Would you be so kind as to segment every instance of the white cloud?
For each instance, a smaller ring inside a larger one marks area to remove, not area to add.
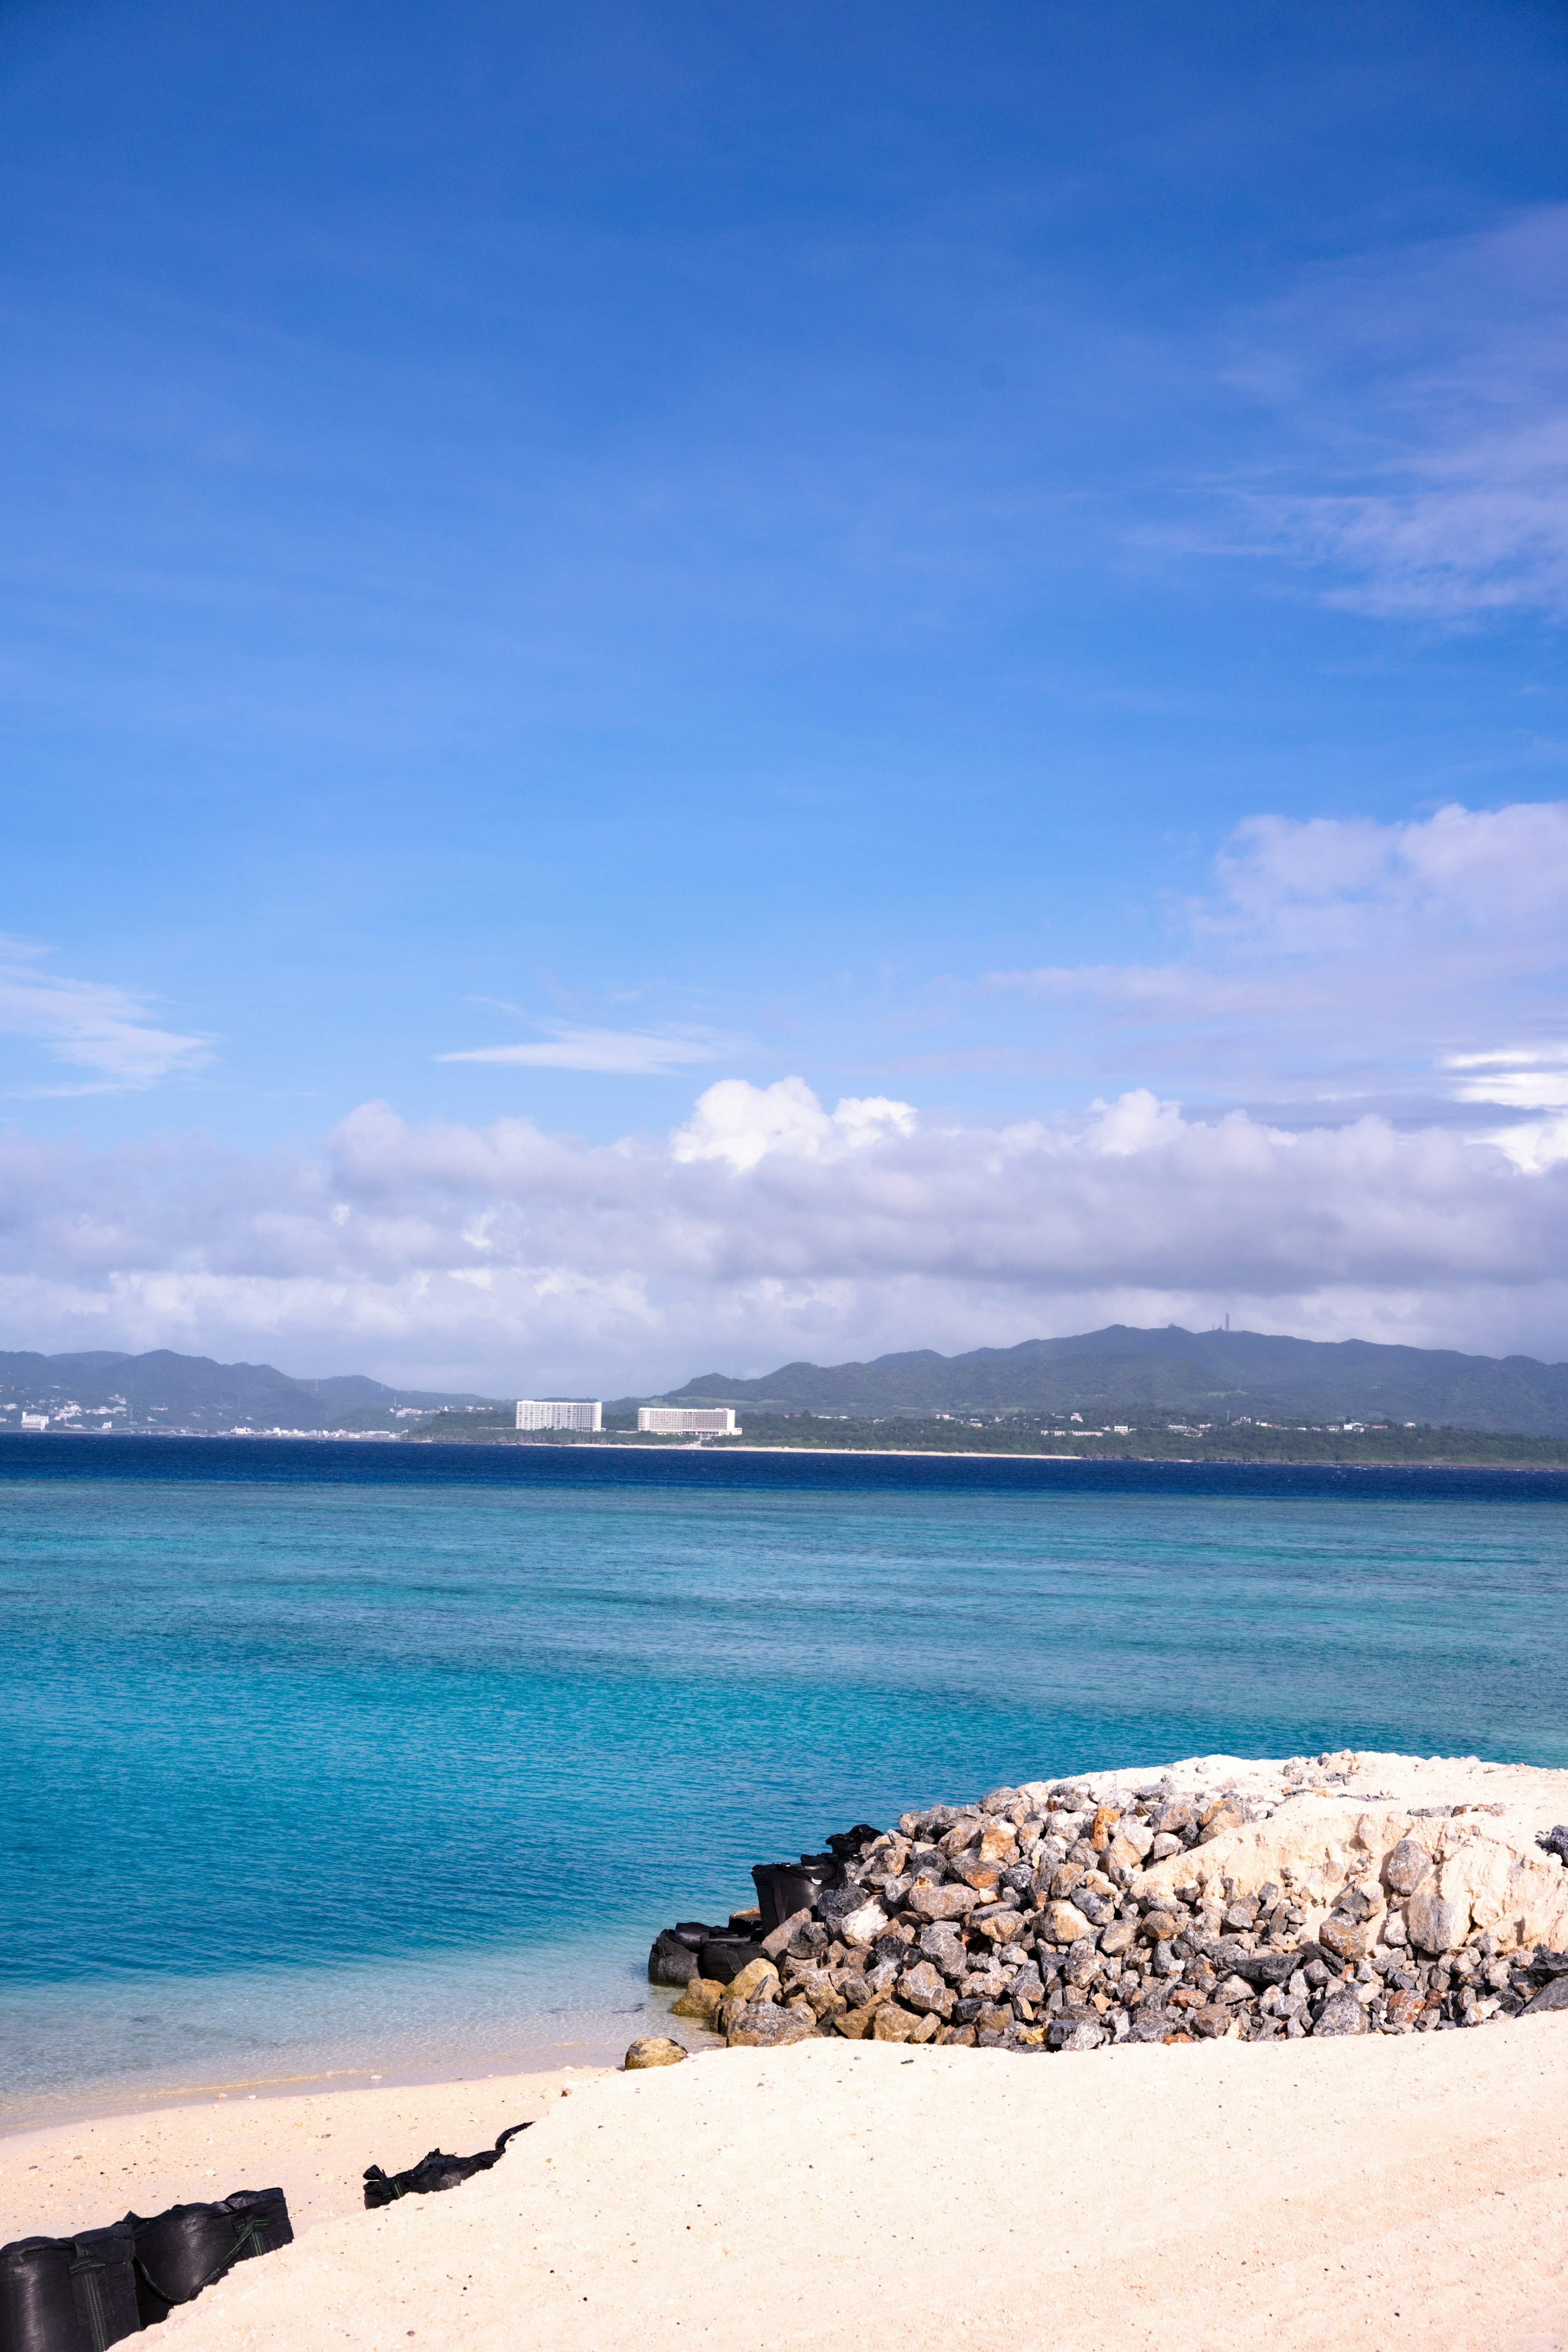
[[[1524,1167],[1496,1148],[1368,1118],[1290,1134],[1239,1112],[1204,1121],[1141,1089],[1072,1123],[996,1126],[922,1120],[900,1104],[822,1106],[798,1077],[736,1095],[712,1088],[674,1135],[590,1147],[518,1120],[409,1127],[384,1105],[366,1104],[308,1155],[250,1161],[187,1141],[93,1158],[13,1139],[0,1147],[0,1304],[9,1328],[49,1347],[172,1345],[230,1357],[267,1355],[299,1371],[354,1368],[508,1391],[543,1377],[604,1394],[670,1384],[701,1369],[760,1371],[796,1355],[831,1360],[897,1347],[993,1344],[1114,1320],[1210,1324],[1223,1312],[1266,1328],[1560,1354],[1568,1287],[1568,1164]]]
[[[1568,1048],[1537,1050],[1505,1050],[1489,1054],[1464,1054],[1447,1056],[1447,1067],[1462,1074],[1455,1089],[1462,1100],[1488,1102],[1521,1109],[1568,1108]]]
[[[761,1089],[742,1080],[721,1080],[700,1096],[690,1120],[673,1135],[672,1150],[677,1162],[720,1160],[741,1171],[749,1170],[771,1153],[819,1160],[838,1158],[891,1134],[910,1135],[916,1120],[912,1107],[883,1097],[842,1098],[829,1115],[802,1078],[787,1077]]]
[[[1131,1057],[1165,1090],[1300,1106],[1309,1118],[1356,1102],[1390,1110],[1413,1100],[1423,1120],[1491,1104],[1500,1116],[1568,1102],[1568,802],[1474,810],[1453,804],[1409,823],[1256,816],[1239,826],[1216,859],[1213,892],[1179,910],[1190,954],[1153,965],[1058,967],[990,974],[985,986],[1048,1007],[1058,1045],[1074,1048],[1087,1076]]]
[[[154,1027],[145,1001],[111,985],[71,979],[39,969],[44,950],[30,942],[0,935],[0,1030],[40,1044],[57,1064],[95,1074],[91,1078],[47,1087],[30,1087],[27,1093],[74,1094],[140,1089],[195,1069],[212,1057],[209,1040]]]
[[[621,1032],[553,1024],[543,1042],[509,1044],[446,1053],[436,1057],[442,1062],[482,1064],[634,1076],[659,1076],[720,1058],[733,1048],[733,1042],[712,1033],[697,1030]]]

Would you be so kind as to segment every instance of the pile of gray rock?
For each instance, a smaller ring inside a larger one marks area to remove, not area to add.
[[[1364,1877],[1351,1878],[1310,1928],[1300,1895],[1267,1881],[1250,1894],[1209,1871],[1184,1880],[1183,1855],[1241,1830],[1251,1819],[1250,1800],[1232,1790],[1180,1794],[1160,1786],[1100,1801],[1079,1781],[994,1790],[976,1803],[904,1813],[895,1831],[864,1837],[807,1906],[770,1927],[757,1912],[733,1914],[726,1931],[689,1922],[657,1940],[648,1969],[653,1980],[685,1985],[674,2011],[741,2046],[772,2045],[820,2035],[1026,2050],[1084,2050],[1120,2041],[1177,2042],[1222,2036],[1253,2040],[1441,2030],[1568,2005],[1568,1952],[1508,1953],[1485,1931],[1457,1950],[1421,1948],[1419,1900],[1430,1854],[1412,1838],[1393,1846],[1370,1893]]]

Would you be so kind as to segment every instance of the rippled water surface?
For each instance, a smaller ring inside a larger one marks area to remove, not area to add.
[[[234,1442],[0,1438],[0,2015],[11,2113],[77,2093],[312,2074],[329,2066],[438,2072],[622,2047],[658,2004],[643,1979],[648,1938],[670,1916],[720,1916],[750,1896],[750,1863],[817,1846],[827,1830],[1025,1777],[1210,1752],[1287,1755],[1348,1744],[1568,1764],[1567,1484],[1547,1474],[1354,1472]]]

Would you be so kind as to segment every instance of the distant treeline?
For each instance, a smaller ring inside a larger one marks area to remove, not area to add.
[[[823,1450],[1083,1456],[1089,1458],[1384,1465],[1416,1464],[1568,1467],[1568,1441],[1446,1427],[1369,1427],[1365,1431],[1218,1423],[1203,1432],[1130,1423],[1126,1435],[1109,1431],[1067,1438],[1021,1421],[864,1420],[797,1413],[782,1415],[746,1412],[739,1439],[706,1439],[709,1449],[758,1446]],[[567,1432],[517,1433],[510,1415],[452,1412],[418,1425],[405,1441],[602,1445],[682,1446],[692,1441],[638,1433],[629,1422],[595,1435]]]

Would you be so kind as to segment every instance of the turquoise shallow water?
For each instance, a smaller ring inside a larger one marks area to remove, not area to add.
[[[1568,1567],[1568,1486],[1548,1475],[1300,1472],[310,1444],[0,1439],[0,2021],[10,2113],[78,2095],[352,2068],[440,2072],[617,2050],[661,2008],[642,1975],[651,1933],[672,1916],[718,1916],[750,1897],[749,1864],[818,1846],[827,1830],[1019,1778],[1214,1751],[1287,1755],[1348,1744],[1568,1764],[1568,1681],[1561,1638]]]

